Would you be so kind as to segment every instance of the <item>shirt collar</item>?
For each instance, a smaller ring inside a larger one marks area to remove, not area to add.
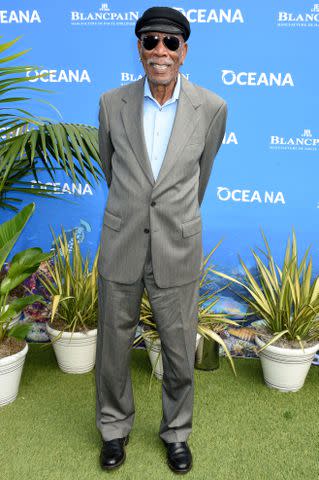
[[[181,84],[180,73],[178,73],[178,76],[176,84],[173,93],[172,97],[164,103],[161,107],[170,103],[172,103],[178,100],[180,92]],[[157,101],[153,96],[150,89],[148,80],[146,76],[145,75],[144,90],[144,97],[148,97],[154,101],[155,103],[159,105]]]

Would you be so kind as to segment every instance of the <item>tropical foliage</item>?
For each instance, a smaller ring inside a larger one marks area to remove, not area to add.
[[[89,257],[83,259],[78,241],[77,242],[76,234],[73,230],[73,249],[72,256],[69,250],[69,243],[64,229],[62,227],[62,237],[56,238],[53,231],[51,230],[54,238],[56,259],[55,257],[52,265],[46,261],[46,266],[49,276],[45,275],[39,271],[38,276],[40,281],[51,296],[52,300],[52,308],[50,321],[53,327],[62,332],[54,340],[58,340],[62,335],[63,331],[86,331],[97,327],[98,303],[97,278],[98,273],[97,268],[98,257],[100,248],[98,247],[91,271],[89,267]]]
[[[258,272],[256,279],[240,257],[240,261],[245,273],[245,283],[230,276],[212,269],[212,272],[245,288],[249,295],[239,295],[249,305],[251,312],[257,315],[263,321],[268,332],[274,335],[272,339],[262,347],[260,351],[276,341],[281,337],[294,341],[298,341],[302,349],[303,347],[302,340],[307,341],[319,340],[319,277],[312,279],[312,260],[309,256],[309,248],[307,248],[299,264],[298,253],[296,236],[293,230],[292,239],[288,238],[282,268],[276,264],[264,232],[262,231],[264,242],[266,246],[266,252],[262,252],[266,257],[266,262],[262,261],[261,257],[252,249]]]
[[[25,50],[13,54],[7,53],[21,37],[17,37],[13,40],[0,44],[0,179],[0,208],[18,211],[16,205],[22,201],[18,194],[25,193],[45,197],[53,197],[52,193],[57,191],[57,187],[47,185],[45,190],[36,184],[39,180],[38,175],[44,169],[54,182],[53,171],[62,170],[75,182],[82,178],[92,186],[87,174],[91,173],[96,181],[101,175],[91,159],[100,166],[97,129],[88,125],[65,123],[61,122],[56,123],[46,118],[34,115],[23,106],[32,99],[28,94],[30,91],[43,92],[48,92],[48,90],[31,86],[29,81],[45,76],[46,74],[33,75],[29,73],[39,67],[33,65],[17,66],[6,66],[29,51]],[[26,176],[32,174],[36,182],[26,181]],[[46,101],[37,97],[37,100],[54,107]],[[25,91],[22,95],[19,90]],[[59,198],[54,194],[55,199]]]
[[[38,301],[42,302],[42,296],[38,295],[30,295],[20,298],[16,298],[9,301],[9,294],[28,277],[39,268],[40,263],[47,260],[51,257],[52,253],[43,253],[40,248],[34,247],[22,251],[14,255],[11,261],[7,272],[0,282],[0,343],[7,337],[24,338],[30,329],[30,325],[24,324],[17,324],[10,328],[10,322],[13,316],[21,312],[26,306]],[[1,270],[7,258],[33,212],[35,207],[34,202],[23,208],[20,212],[11,219],[1,224],[0,225],[0,270]]]

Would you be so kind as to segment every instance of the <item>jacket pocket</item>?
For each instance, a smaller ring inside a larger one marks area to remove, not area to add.
[[[114,230],[119,231],[121,227],[122,219],[119,217],[106,210],[105,210],[103,219],[103,223],[107,226]]]
[[[182,233],[183,237],[188,237],[200,232],[202,227],[201,216],[198,216],[187,222],[182,223]]]

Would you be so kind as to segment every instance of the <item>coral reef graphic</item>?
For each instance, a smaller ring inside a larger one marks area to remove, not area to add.
[[[90,232],[92,231],[91,227],[88,222],[82,219],[80,219],[80,225],[71,229],[65,230],[65,235],[68,242],[68,247],[70,254],[73,250],[73,232],[75,232],[75,237],[79,244],[83,243],[85,239],[86,233],[86,232]],[[54,240],[52,240],[50,251],[56,251],[56,246]],[[60,238],[58,237],[57,241]],[[61,249],[60,252],[62,254]]]

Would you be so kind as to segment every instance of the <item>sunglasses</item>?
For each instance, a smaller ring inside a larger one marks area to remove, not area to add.
[[[174,51],[178,50],[178,47],[179,49],[181,43],[179,38],[175,36],[169,35],[162,37],[162,40],[164,44],[169,50]],[[159,36],[155,35],[147,35],[142,38],[142,43],[143,47],[147,50],[151,50],[155,48],[158,44],[161,39]]]

